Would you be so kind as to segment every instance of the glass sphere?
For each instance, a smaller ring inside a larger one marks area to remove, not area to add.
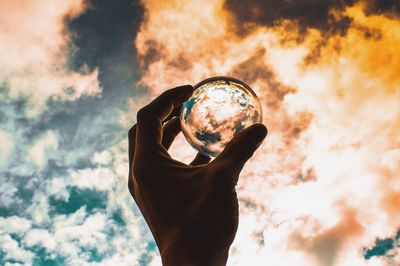
[[[185,137],[192,147],[204,155],[215,157],[221,152],[229,141],[236,135],[245,128],[253,124],[262,122],[262,110],[260,102],[253,90],[248,85],[241,81],[230,77],[223,77],[219,76],[210,78],[203,81],[196,85],[192,96],[182,106],[180,117],[182,131]]]

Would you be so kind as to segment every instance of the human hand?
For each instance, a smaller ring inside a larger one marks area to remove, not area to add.
[[[181,105],[192,95],[193,87],[188,85],[179,87],[166,91],[137,113],[137,124],[133,126],[129,132],[129,178],[128,185],[130,192],[140,209],[156,241],[164,265],[225,265],[228,257],[229,248],[233,241],[238,227],[238,201],[235,187],[238,180],[239,174],[245,163],[253,154],[267,134],[267,128],[261,124],[257,124],[245,129],[240,133],[228,144],[220,155],[210,163],[210,158],[199,153],[189,165],[173,159],[168,153],[168,149],[180,131],[180,118],[173,116],[179,113]]]

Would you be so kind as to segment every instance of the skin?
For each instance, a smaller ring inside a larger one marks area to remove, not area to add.
[[[161,255],[163,265],[226,265],[229,249],[235,237],[238,226],[239,213],[238,208],[238,200],[235,187],[241,170],[246,162],[252,155],[267,135],[267,128],[260,123],[247,128],[240,133],[228,144],[220,155],[211,162],[209,158],[199,153],[189,165],[173,159],[168,153],[168,149],[181,130],[178,115],[181,106],[191,95],[193,91],[193,86],[187,85],[166,91],[137,113],[137,124],[132,127],[129,132],[129,160],[130,166],[128,186],[131,194],[142,213],[155,239]]]

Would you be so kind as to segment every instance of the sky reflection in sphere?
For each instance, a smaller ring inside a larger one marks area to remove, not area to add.
[[[192,147],[204,155],[215,157],[222,151],[227,143],[237,134],[245,128],[253,124],[262,122],[262,112],[261,105],[256,95],[247,84],[239,80],[228,77],[214,77],[205,80],[196,85],[192,97],[183,104],[180,117],[183,134]]]

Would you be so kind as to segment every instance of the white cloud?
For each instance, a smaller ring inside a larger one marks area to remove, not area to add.
[[[154,256],[149,264],[149,266],[162,266],[162,264],[161,257],[159,256]]]
[[[73,238],[77,239],[82,246],[89,246],[94,247],[97,243],[102,242],[106,239],[106,235],[104,231],[106,230],[106,218],[105,214],[97,213],[86,218],[86,219],[81,225],[63,229],[62,232],[57,232],[59,233],[69,235],[63,239]]]
[[[112,160],[112,156],[110,152],[106,150],[101,152],[96,152],[94,153],[92,159],[90,160],[94,163],[102,165],[106,165],[110,164]]]
[[[20,234],[24,233],[30,229],[31,227],[31,221],[27,220],[27,219],[16,216],[12,216],[6,218],[0,217],[0,232],[9,234],[11,233]]]
[[[31,263],[32,259],[33,259],[34,255],[33,253],[24,249],[19,246],[18,242],[10,237],[9,235],[5,234],[0,234],[0,250],[2,250],[5,254],[5,260],[15,260],[19,262],[22,262]]]
[[[20,200],[15,197],[14,196],[17,191],[17,187],[12,183],[11,183],[4,180],[0,183],[0,206],[8,207],[12,204],[15,204]]]
[[[69,191],[67,187],[66,180],[65,178],[57,177],[51,179],[46,182],[46,188],[45,188],[47,196],[52,196],[57,199],[62,199],[67,200],[69,196]]]
[[[58,241],[58,248],[63,256],[73,257],[77,257],[81,250],[90,248],[95,249],[101,252],[107,249],[109,245],[107,242],[107,235],[105,231],[109,228],[106,227],[107,222],[106,215],[101,213],[96,213],[89,216],[85,216],[84,208],[82,208],[70,216],[60,216],[56,218],[53,227],[54,233],[52,237]]]
[[[39,224],[49,221],[50,217],[49,216],[49,205],[47,199],[47,195],[42,192],[38,191],[34,194],[34,195],[32,199],[32,203],[30,206],[27,210],[27,211],[31,216],[34,223]]]
[[[84,0],[77,0],[56,2],[49,0],[37,1],[31,0],[25,1],[4,0],[0,12],[0,57],[2,61],[0,65],[0,82],[6,84],[9,89],[8,95],[14,99],[23,96],[28,98],[29,109],[27,111],[27,115],[34,115],[40,112],[49,96],[59,99],[75,99],[83,94],[92,95],[99,92],[99,85],[97,79],[97,71],[90,72],[84,69],[79,72],[69,71],[67,65],[68,53],[73,51],[69,48],[69,33],[64,23],[64,18],[78,16],[85,8]]]
[[[86,212],[85,207],[81,207],[71,215],[58,215],[54,217],[53,218],[53,225],[56,231],[58,228],[68,227],[75,224],[82,224],[86,216]]]
[[[397,247],[393,250],[392,250],[390,255],[394,256],[392,258],[392,259],[395,265],[400,265],[400,240],[398,240],[398,242]]]
[[[14,263],[6,262],[4,266],[31,266],[31,265],[26,263],[22,264],[23,263]]]
[[[130,254],[121,254],[121,252],[112,256],[113,257],[106,258],[100,262],[91,264],[92,266],[97,265],[105,266],[124,265],[128,266],[130,265],[134,265],[136,264],[132,262],[137,262],[141,256],[137,256],[140,254],[136,254],[135,251],[125,249],[125,250],[122,251],[130,252]],[[125,242],[128,239],[124,239]]]
[[[33,145],[28,151],[27,154],[31,161],[35,164],[40,168],[42,168],[46,165],[47,161],[46,155],[46,151],[57,149],[58,145],[58,140],[56,134],[52,131],[49,130],[38,138]]]
[[[106,190],[111,189],[116,179],[113,171],[108,168],[100,167],[102,168],[89,168],[70,172],[71,185],[86,189]]]
[[[0,167],[4,165],[9,157],[13,148],[13,143],[11,135],[7,132],[0,130]]]
[[[33,229],[28,232],[25,236],[25,244],[30,247],[33,246],[37,245],[45,248],[48,252],[53,252],[56,247],[57,244],[55,239],[53,237],[48,231],[41,229]]]
[[[66,240],[76,240],[83,245],[92,245],[96,244],[96,238],[103,239],[105,236],[102,231],[106,229],[105,227],[106,223],[106,218],[105,214],[100,213],[96,213],[92,215],[83,217],[84,211],[83,213],[81,209],[71,217],[66,217],[63,219],[59,220],[54,223],[55,237]]]

